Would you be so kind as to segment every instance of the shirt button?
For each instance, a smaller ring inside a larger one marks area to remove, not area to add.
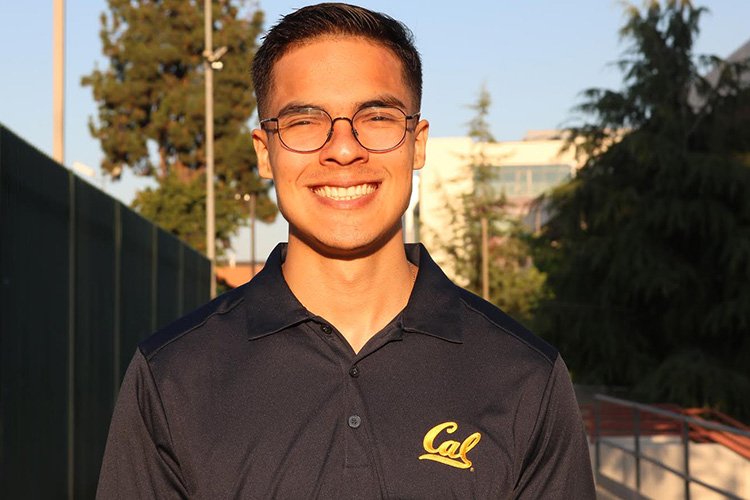
[[[348,424],[351,428],[355,429],[359,427],[361,424],[361,418],[357,415],[353,415],[348,418]]]
[[[320,327],[325,334],[329,334],[332,332],[332,328],[328,325],[324,324]]]
[[[353,365],[349,371],[350,376],[354,378],[356,378],[359,376],[360,372],[358,365]]]

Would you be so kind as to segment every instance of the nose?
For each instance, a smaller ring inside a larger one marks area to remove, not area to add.
[[[329,139],[320,152],[322,162],[333,162],[342,165],[348,165],[360,161],[365,161],[367,156],[368,152],[358,141],[356,137],[356,131],[353,126],[352,119],[345,117],[338,117],[332,120],[331,130]]]

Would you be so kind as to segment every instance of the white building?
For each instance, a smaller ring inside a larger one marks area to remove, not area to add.
[[[420,172],[418,215],[418,223],[414,230],[436,260],[451,276],[452,266],[441,250],[440,237],[447,234],[452,224],[461,224],[460,220],[455,220],[460,211],[462,195],[472,192],[471,160],[481,153],[484,157],[485,163],[499,168],[496,178],[497,187],[507,196],[511,210],[520,217],[527,216],[531,202],[540,195],[573,176],[583,163],[575,158],[575,152],[573,148],[563,152],[565,141],[560,131],[529,131],[521,141],[505,141],[478,145],[468,137],[452,138],[428,138],[426,165]],[[528,223],[533,227],[538,227],[544,222],[542,213],[537,210]]]

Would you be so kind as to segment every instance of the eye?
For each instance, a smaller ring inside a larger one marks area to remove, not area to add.
[[[295,128],[303,128],[323,125],[323,120],[321,117],[307,114],[301,115],[294,115],[283,117],[281,125],[284,129]]]
[[[289,122],[288,124],[287,122],[287,127],[298,127],[302,126],[311,125],[312,121],[308,119],[301,118]]]
[[[383,124],[403,121],[404,115],[397,110],[388,108],[368,108],[360,112],[357,117],[357,121],[365,123],[379,123]]]

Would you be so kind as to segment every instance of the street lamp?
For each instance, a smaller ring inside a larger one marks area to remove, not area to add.
[[[213,69],[221,69],[224,65],[218,60],[228,49],[223,46],[214,53],[212,45],[212,23],[211,0],[204,0],[204,19],[205,49],[203,53],[204,58],[206,115],[206,244],[207,256],[210,261],[211,270],[210,277],[210,297],[214,298],[216,294],[215,251],[215,231],[214,158],[214,134],[213,111]]]

